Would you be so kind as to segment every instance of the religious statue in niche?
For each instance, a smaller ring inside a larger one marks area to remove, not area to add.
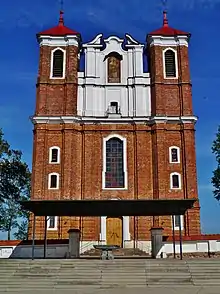
[[[121,81],[121,58],[115,54],[113,56],[113,54],[108,57],[108,82],[111,83],[120,83]]]

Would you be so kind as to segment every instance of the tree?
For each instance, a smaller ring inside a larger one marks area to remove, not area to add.
[[[3,135],[2,129],[0,129],[0,160],[1,160],[3,156],[8,154],[10,153],[9,148],[10,147],[7,141],[4,140]]]
[[[212,148],[212,152],[215,154],[217,163],[217,167],[213,172],[212,183],[214,187],[214,191],[213,192],[215,197],[219,202],[220,198],[220,127],[219,125],[218,131],[216,135],[216,138],[213,143]]]
[[[28,167],[26,163],[22,161],[22,152],[17,150],[12,150],[7,142],[3,138],[3,134],[1,130],[0,135],[0,230],[8,233],[8,241],[11,237],[11,233],[12,229],[17,229],[19,236],[26,234],[27,226],[27,221],[29,216],[27,212],[22,209],[19,202],[21,200],[28,200],[30,197],[30,181],[31,175]]]

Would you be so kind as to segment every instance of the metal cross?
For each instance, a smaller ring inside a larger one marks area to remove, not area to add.
[[[166,9],[167,11],[167,4],[168,0],[161,0],[165,11]]]
[[[63,11],[64,5],[64,0],[60,0],[60,10]]]

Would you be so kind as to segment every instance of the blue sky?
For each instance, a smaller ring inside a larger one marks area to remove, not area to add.
[[[220,40],[218,36],[220,7],[220,0],[168,0],[168,10],[169,24],[176,28],[191,32],[190,55],[191,74],[193,85],[193,96],[194,112],[199,118],[196,135],[197,149],[197,160],[202,229],[206,233],[220,233],[220,206],[213,196],[210,180],[212,172],[216,165],[215,159],[211,152],[211,145],[220,122],[219,116],[220,100],[218,89],[220,82],[220,59],[219,54]],[[0,81],[1,94],[0,105],[0,125],[3,129],[6,139],[11,143],[12,147],[23,151],[24,159],[31,167],[32,155],[32,126],[28,117],[34,113],[35,101],[35,87],[37,72],[39,52],[35,34],[43,29],[47,29],[56,25],[58,20],[59,0],[35,1],[21,0],[13,2],[13,7],[11,1],[5,1],[1,4],[0,27],[2,41],[0,49],[1,62]],[[124,33],[130,33],[138,40],[144,43],[146,34],[160,27],[162,22],[162,5],[160,0],[113,0],[109,1],[103,0],[92,1],[88,0],[81,1],[71,0],[65,0],[64,6],[65,12],[65,25],[80,32],[85,43],[101,31],[105,36],[116,34],[123,37]]]

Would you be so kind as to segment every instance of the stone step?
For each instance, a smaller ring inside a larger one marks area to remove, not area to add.
[[[217,270],[211,270],[203,269],[205,270],[199,269],[201,270],[189,270],[192,275],[195,274],[209,274],[209,275],[213,274],[220,275],[220,271],[219,269]]]
[[[187,260],[183,261],[177,260],[173,261],[161,260],[115,260],[111,261],[93,260],[52,260],[24,261],[20,260],[13,263],[10,261],[2,263],[0,259],[0,292],[4,289],[12,289],[16,290],[20,288],[25,291],[29,290],[56,289],[70,289],[88,289],[92,288],[96,289],[100,288],[113,288],[133,286],[163,286],[206,285],[220,285],[220,262],[210,263],[210,259],[207,263],[196,262]]]
[[[220,285],[220,281],[219,280],[215,280],[212,279],[208,280],[193,280],[193,284],[196,286],[205,286],[203,285],[208,286],[206,285],[212,286],[216,286]],[[208,291],[207,293],[209,293]]]
[[[137,248],[123,248],[119,249],[113,250],[114,256],[143,256],[150,257],[150,255],[144,251],[141,250]],[[93,248],[87,251],[80,255],[83,256],[100,256],[101,253],[100,250],[98,250]]]

